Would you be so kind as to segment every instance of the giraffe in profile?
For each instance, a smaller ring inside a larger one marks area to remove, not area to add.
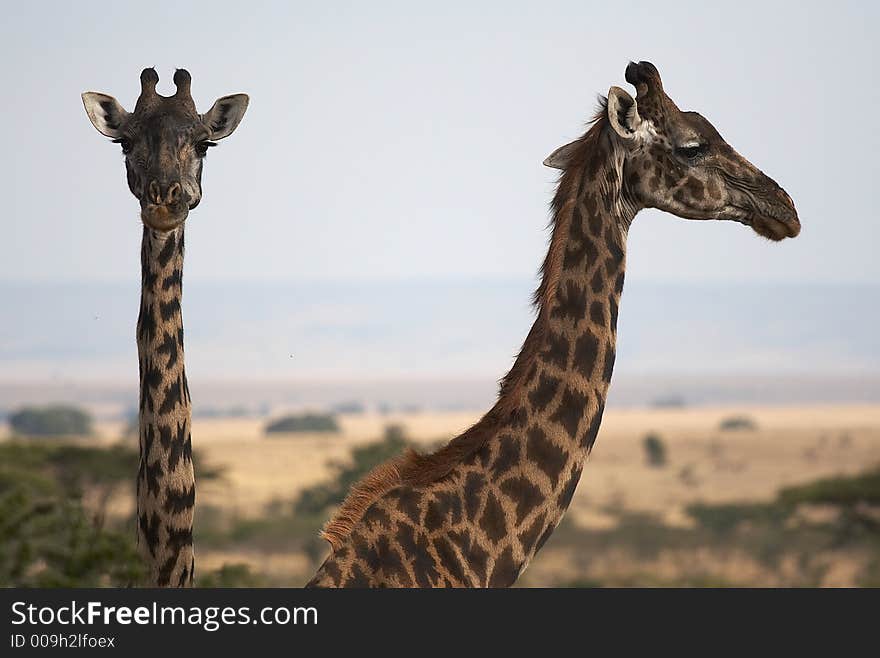
[[[355,486],[323,533],[332,551],[308,585],[316,587],[504,587],[512,585],[557,526],[569,504],[599,430],[614,363],[619,302],[623,286],[627,234],[638,211],[654,207],[690,220],[735,220],[774,242],[798,235],[801,223],[789,194],[727,144],[712,125],[698,113],[681,111],[665,92],[657,69],[649,62],[628,64],[624,78],[636,88],[636,99],[620,87],[611,87],[587,133],[553,152],[543,164],[562,171],[552,205],[552,235],[535,300],[538,315],[511,370],[502,381],[497,402],[476,424],[432,455],[409,452],[376,468]]]
[[[199,114],[191,95],[191,75],[181,68],[174,73],[175,94],[166,98],[157,93],[158,73],[150,67],[140,74],[141,92],[133,112],[127,112],[114,97],[90,91],[81,95],[87,113],[96,130],[120,145],[124,155],[129,190],[140,202],[143,229],[141,253],[141,301],[136,333],[139,362],[139,469],[137,475],[137,526],[138,548],[149,569],[148,585],[162,587],[191,587],[195,568],[192,533],[195,498],[195,481],[191,455],[191,401],[184,366],[183,328],[181,311],[184,227],[189,211],[196,207],[202,198],[201,177],[206,151],[235,130],[244,115],[249,99],[244,93],[220,97],[206,114]]]

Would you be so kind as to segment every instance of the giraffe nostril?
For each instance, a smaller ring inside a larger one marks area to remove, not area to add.
[[[170,183],[161,183],[154,178],[149,184],[146,191],[148,200],[151,204],[158,205],[174,205],[179,203],[183,196],[183,192],[181,184],[177,181]]]
[[[148,188],[148,197],[150,201],[157,204],[161,203],[161,189],[157,181],[154,180],[149,183]]]

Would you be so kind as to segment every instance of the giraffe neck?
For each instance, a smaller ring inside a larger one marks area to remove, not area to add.
[[[543,268],[542,282],[536,294],[538,316],[513,367],[503,383],[499,404],[513,408],[518,406],[520,413],[511,414],[512,425],[520,424],[522,409],[529,423],[538,420],[564,426],[587,454],[592,446],[601,418],[615,360],[616,332],[619,304],[624,282],[627,232],[638,208],[625,199],[621,189],[621,164],[609,138],[600,131],[588,141],[589,149],[582,164],[565,172],[557,193],[551,242]]]
[[[334,549],[308,586],[478,586],[505,587],[511,585],[557,526],[569,504],[600,425],[615,358],[617,312],[624,279],[625,242],[628,228],[638,209],[622,187],[623,160],[605,119],[600,117],[581,142],[577,153],[563,175],[554,200],[553,234],[536,299],[539,314],[510,372],[503,381],[497,403],[480,421],[432,455],[410,454],[379,466],[355,486],[323,534]]]
[[[164,234],[144,226],[141,256],[142,282],[140,311],[137,326],[137,341],[140,371],[139,423],[140,463],[137,481],[138,548],[149,567],[149,585],[154,586],[188,586],[192,584],[194,564],[192,538],[195,487],[191,451],[191,402],[184,368],[183,329],[181,308],[184,243],[184,230],[183,226]]]
[[[513,368],[503,383],[497,407],[509,409],[508,421],[500,427],[494,447],[479,454],[487,480],[496,483],[500,495],[514,503],[513,515],[500,523],[506,533],[515,532],[518,541],[508,544],[496,558],[491,583],[502,586],[511,584],[559,523],[570,502],[600,426],[615,359],[618,308],[624,280],[627,230],[638,209],[622,191],[622,157],[599,123],[585,138],[583,161],[564,172],[554,203],[554,228],[540,286],[536,294],[538,317]],[[492,533],[491,500],[486,501],[480,521],[488,535]]]

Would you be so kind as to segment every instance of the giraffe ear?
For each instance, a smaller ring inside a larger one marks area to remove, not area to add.
[[[102,93],[92,92],[87,92],[82,94],[83,103],[88,116],[95,128],[104,135],[111,138],[119,138],[122,128],[128,118],[129,114],[114,97]]]
[[[608,92],[607,113],[609,122],[613,130],[621,137],[628,140],[634,138],[642,121],[638,113],[637,102],[624,89],[614,86]]]
[[[217,140],[227,137],[237,128],[244,115],[249,103],[249,98],[247,94],[235,94],[222,97],[216,101],[210,110],[205,114],[201,115],[202,121],[210,131],[210,139]]]
[[[577,149],[583,140],[579,139],[558,148],[553,152],[542,162],[545,166],[561,170],[565,170],[571,161]]]

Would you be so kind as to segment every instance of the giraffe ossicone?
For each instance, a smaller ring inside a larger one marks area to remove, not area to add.
[[[86,91],[81,98],[94,128],[123,147],[129,191],[140,201],[143,230],[141,253],[141,301],[136,333],[139,359],[139,467],[137,475],[137,531],[139,551],[147,565],[149,586],[192,586],[195,567],[192,534],[195,492],[191,436],[191,401],[184,366],[183,324],[181,310],[185,220],[202,198],[201,174],[207,149],[232,133],[239,124],[248,105],[248,95],[236,94],[219,98],[205,114],[199,114],[191,95],[191,75],[182,68],[174,72],[175,94],[164,98],[155,91],[159,78],[155,70],[149,67],[140,74],[141,92],[133,111],[128,113],[112,95]]]
[[[623,286],[627,233],[636,214],[643,208],[658,208],[687,219],[737,221],[772,241],[796,236],[801,228],[793,202],[781,187],[737,153],[699,113],[681,111],[665,93],[657,68],[646,61],[627,65],[625,79],[636,88],[636,97],[613,86],[586,134],[552,153],[544,163],[562,171],[552,206],[552,235],[535,300],[538,315],[509,374],[503,379],[496,404],[480,421],[435,453],[426,456],[410,452],[377,468],[355,487],[323,533],[332,551],[308,586],[325,587],[505,587],[512,584],[555,529],[571,501],[586,460],[598,434],[615,360],[618,307]]]

